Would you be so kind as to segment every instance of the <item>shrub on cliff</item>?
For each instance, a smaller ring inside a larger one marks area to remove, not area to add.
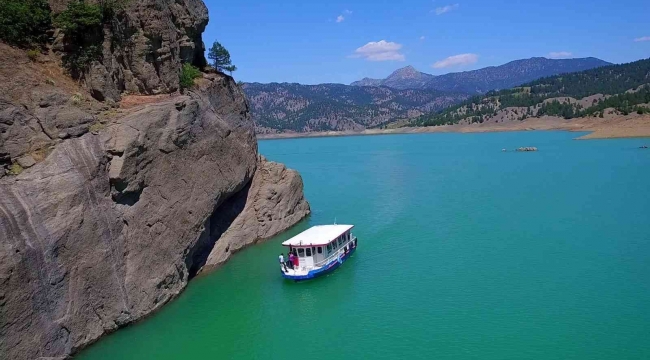
[[[48,39],[47,32],[51,27],[51,11],[49,6],[47,0],[0,0],[0,39],[10,44],[23,47],[39,45],[46,43]]]
[[[184,63],[181,69],[180,79],[180,83],[181,89],[186,89],[192,87],[195,79],[201,77],[202,75],[199,69],[188,63]]]

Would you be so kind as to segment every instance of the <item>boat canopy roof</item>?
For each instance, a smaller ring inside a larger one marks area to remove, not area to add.
[[[312,245],[319,246],[327,244],[341,235],[354,227],[354,225],[317,225],[319,226],[314,226],[287,240],[282,243],[283,246],[308,246]]]

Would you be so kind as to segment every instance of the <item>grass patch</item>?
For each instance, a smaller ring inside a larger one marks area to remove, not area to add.
[[[27,51],[27,56],[32,62],[36,62],[37,61],[40,54],[40,52],[39,51],[35,49],[32,49]]]
[[[102,122],[95,122],[89,127],[89,131],[92,132],[96,133],[106,128],[106,125],[101,123]]]
[[[83,99],[83,96],[79,93],[75,93],[70,99],[71,103],[76,106],[78,106],[82,103]]]
[[[25,170],[17,163],[13,163],[9,168],[8,174],[16,176],[22,173]]]

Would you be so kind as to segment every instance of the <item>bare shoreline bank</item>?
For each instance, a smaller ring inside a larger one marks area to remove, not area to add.
[[[490,123],[467,125],[450,125],[427,127],[409,127],[393,129],[368,129],[361,131],[335,131],[302,133],[257,134],[258,140],[299,138],[345,136],[383,135],[392,134],[441,133],[472,133],[545,130],[560,130],[576,132],[590,132],[588,134],[575,138],[579,140],[593,139],[650,137],[650,116],[632,114],[627,116],[617,116],[605,118],[579,118],[570,120],[554,117],[533,118],[518,122],[500,123]]]

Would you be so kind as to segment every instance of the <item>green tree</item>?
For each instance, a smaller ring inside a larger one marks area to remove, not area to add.
[[[0,0],[0,39],[10,44],[24,47],[45,44],[48,39],[47,32],[51,27],[51,11],[49,6],[47,0]]]
[[[72,0],[68,4],[66,9],[55,17],[54,22],[62,30],[65,35],[66,52],[63,58],[64,64],[73,77],[80,77],[94,61],[102,59],[102,44],[104,40],[104,27],[108,24],[112,29],[115,20],[119,13],[123,13],[129,0]]]
[[[80,77],[83,73],[93,61],[101,59],[101,47],[100,45],[103,41],[103,33],[104,11],[100,5],[89,4],[82,0],[74,0],[68,3],[68,7],[55,18],[55,24],[65,33],[66,53],[62,59],[65,66],[75,78]]]
[[[237,70],[236,66],[232,64],[229,52],[223,45],[215,41],[209,51],[208,57],[212,62],[213,67],[219,71],[227,71],[231,73]]]
[[[182,89],[191,88],[194,84],[194,80],[202,75],[199,69],[188,63],[184,63],[181,69],[180,80],[180,85]]]

